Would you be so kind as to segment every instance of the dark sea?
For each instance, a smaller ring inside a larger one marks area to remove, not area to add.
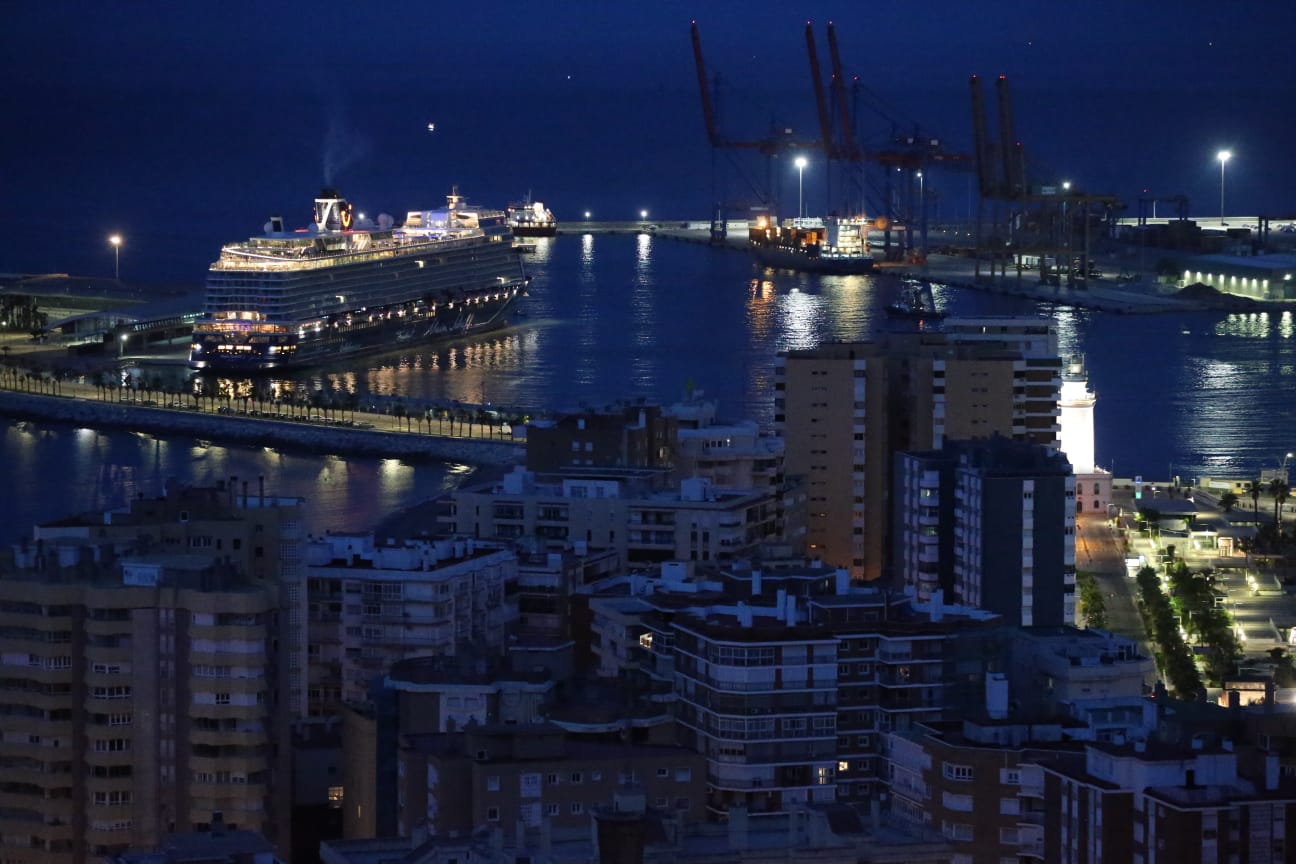
[[[437,206],[454,183],[475,200],[500,206],[531,191],[564,221],[633,219],[645,208],[654,223],[706,218],[714,201],[751,202],[767,167],[709,151],[688,75],[655,89],[519,87],[506,92],[397,87],[381,94],[348,92],[344,79],[303,94],[268,79],[250,90],[197,96],[176,78],[144,94],[11,88],[0,100],[10,133],[0,137],[0,181],[7,203],[0,216],[0,272],[61,272],[109,278],[114,263],[107,234],[122,233],[121,278],[131,285],[198,288],[222,244],[257,233],[272,213],[305,225],[313,196],[327,181],[371,213]],[[743,254],[644,236],[567,236],[541,243],[526,264],[534,276],[521,323],[507,331],[300,375],[297,385],[413,399],[498,404],[533,411],[570,409],[638,398],[673,401],[692,388],[718,400],[723,416],[772,419],[772,368],[777,352],[835,340],[867,339],[891,325],[883,311],[900,289],[892,277],[821,277],[760,270]],[[952,314],[1042,315],[1057,320],[1064,354],[1085,354],[1096,393],[1097,460],[1121,476],[1250,476],[1296,449],[1296,347],[1292,316],[1199,314],[1125,316],[1049,307],[1028,301],[936,287],[936,302]],[[168,478],[197,483],[265,477],[268,491],[308,499],[310,530],[360,529],[451,486],[469,470],[459,466],[287,454],[200,442],[18,423],[0,424],[0,541],[13,540],[37,520],[120,505],[137,494],[157,494]],[[1246,212],[1278,211],[1296,199],[1281,117],[1263,92],[1198,105],[1194,95],[1130,91],[1069,97],[1021,92],[1016,102],[1023,138],[1044,143],[1047,130],[1078,127],[1079,138],[1055,137],[1035,149],[1034,170],[1044,179],[1067,176],[1091,189],[1136,198],[1140,184],[1168,194],[1186,190],[1207,214],[1217,208],[1216,128],[1230,128],[1250,143],[1230,167],[1230,193]],[[955,149],[967,147],[965,91],[958,87],[939,93],[916,93]],[[947,222],[969,212],[968,177],[932,171],[927,181],[935,217]],[[812,162],[805,175],[806,211],[823,212],[835,199],[825,171]],[[769,168],[776,194],[795,201],[796,172],[777,160]],[[733,129],[764,128],[769,112],[740,113],[731,101],[726,116]],[[1128,141],[1128,118],[1154,131]],[[810,129],[809,102],[793,104]],[[875,141],[891,128],[873,121]]]
[[[646,236],[586,235],[540,240],[527,265],[534,277],[520,323],[505,331],[299,374],[292,386],[352,391],[374,398],[494,404],[534,412],[604,406],[623,399],[678,400],[690,389],[717,400],[723,416],[772,421],[772,372],[778,352],[838,340],[866,340],[896,324],[883,311],[900,293],[900,280],[890,276],[819,276],[761,269],[742,253]],[[1057,321],[1063,355],[1084,354],[1096,394],[1096,452],[1098,463],[1122,476],[1252,476],[1263,468],[1276,468],[1296,441],[1296,402],[1284,396],[1296,388],[1296,345],[1292,315],[1118,315],[1054,307],[1014,298],[936,286],[935,302],[954,315],[1037,315]],[[11,493],[0,498],[0,541],[17,537],[32,521],[121,505],[137,494],[158,494],[168,478],[193,483],[265,477],[268,492],[307,498],[310,530],[369,528],[391,512],[427,500],[472,472],[464,466],[298,454],[132,434],[10,422],[0,426],[0,461]]]

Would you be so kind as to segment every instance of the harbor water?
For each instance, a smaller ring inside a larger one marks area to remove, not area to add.
[[[495,405],[537,412],[601,406],[628,399],[676,401],[692,390],[717,400],[722,416],[772,421],[773,369],[778,352],[839,340],[867,340],[892,327],[918,327],[889,319],[884,308],[899,297],[903,283],[894,275],[823,276],[762,269],[745,254],[645,235],[542,237],[526,263],[533,280],[518,323],[506,330],[295,373],[280,386],[355,392],[365,398]],[[1296,404],[1290,399],[1296,362],[1292,314],[1181,313],[1130,315],[1088,311],[936,285],[936,305],[951,315],[1035,315],[1056,320],[1063,355],[1084,354],[1098,400],[1095,414],[1097,463],[1119,475],[1149,477],[1253,476],[1296,448]],[[167,478],[194,483],[265,477],[268,492],[307,498],[309,530],[360,529],[452,486],[470,470],[459,466],[301,455],[199,442],[9,422],[0,426],[0,455],[10,487],[24,492],[0,498],[0,541],[11,541],[36,520],[116,506],[139,494],[157,494]]]

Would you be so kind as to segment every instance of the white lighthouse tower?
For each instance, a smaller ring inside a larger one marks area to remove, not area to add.
[[[1060,414],[1060,448],[1071,463],[1076,480],[1076,512],[1105,512],[1111,500],[1111,474],[1095,466],[1094,427],[1094,410],[1097,396],[1089,389],[1087,375],[1082,357],[1071,357],[1064,372],[1059,402]]]

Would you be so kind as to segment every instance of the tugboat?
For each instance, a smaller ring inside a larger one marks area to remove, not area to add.
[[[552,237],[557,235],[557,222],[551,211],[549,211],[541,201],[532,201],[529,193],[525,201],[510,203],[507,208],[508,223],[515,237]]]
[[[893,317],[914,320],[938,320],[945,317],[945,313],[936,309],[931,293],[930,283],[920,283],[904,288],[902,298],[886,306],[887,314]]]

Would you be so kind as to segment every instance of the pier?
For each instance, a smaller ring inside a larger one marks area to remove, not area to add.
[[[922,264],[878,261],[876,272],[968,290],[1030,299],[1038,302],[1119,314],[1158,314],[1174,312],[1215,311],[1242,313],[1292,311],[1296,306],[1293,302],[1259,300],[1226,293],[1214,298],[1189,298],[1176,296],[1177,288],[1158,282],[1153,275],[1137,274],[1130,278],[1096,278],[1076,281],[1074,285],[1050,285],[1043,282],[1036,271],[1010,272],[1006,275],[988,276],[989,261],[981,261],[981,275],[969,248],[969,255],[931,254]],[[747,253],[746,223],[732,223],[723,244],[710,241],[710,223],[704,220],[641,220],[637,221],[590,221],[559,223],[559,235],[631,235],[646,234],[668,240],[709,246],[721,250]],[[948,232],[932,231],[934,245],[957,238],[946,236]]]
[[[430,460],[478,465],[512,465],[524,457],[524,439],[513,437],[511,428],[495,424],[346,410],[328,417],[311,412],[274,414],[253,410],[250,405],[235,409],[222,399],[208,404],[178,397],[162,405],[133,390],[128,394],[76,380],[64,380],[30,374],[11,368],[0,371],[0,416],[97,428],[118,429],[226,443],[300,450],[323,454]]]

